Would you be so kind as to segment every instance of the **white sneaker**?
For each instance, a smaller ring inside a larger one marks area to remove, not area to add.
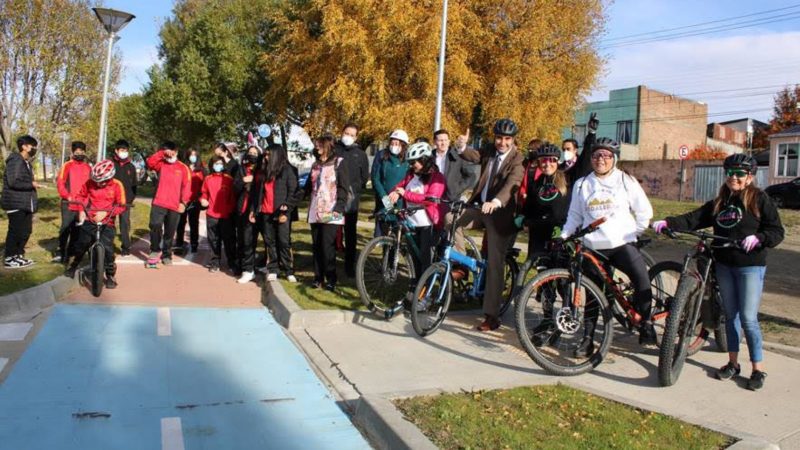
[[[288,274],[286,278],[288,282],[293,283],[297,283],[297,280],[295,276],[291,274],[289,276]]]
[[[267,277],[267,281],[277,281],[277,274],[275,273],[269,273]]]
[[[237,279],[237,283],[244,284],[251,282],[255,277],[254,272],[246,271],[247,272],[243,272],[241,278]]]

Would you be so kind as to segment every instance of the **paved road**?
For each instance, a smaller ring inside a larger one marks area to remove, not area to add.
[[[210,274],[200,265],[209,257],[205,245],[198,254],[157,270],[145,269],[140,259],[146,251],[146,242],[138,241],[132,256],[119,260],[119,289],[107,290],[96,300],[83,288],[73,291],[65,302],[34,318],[6,318],[0,329],[0,449],[162,449],[166,450],[279,448],[284,449],[366,449],[371,448],[309,366],[304,356],[261,304],[261,288],[255,283],[240,285],[227,273]]]

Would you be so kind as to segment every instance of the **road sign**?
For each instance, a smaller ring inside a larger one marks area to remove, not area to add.
[[[687,159],[689,154],[689,150],[688,146],[684,145],[683,145],[679,147],[679,156],[681,160],[683,160]]]

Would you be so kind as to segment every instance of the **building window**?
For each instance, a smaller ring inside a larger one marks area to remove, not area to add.
[[[621,143],[632,144],[632,129],[633,121],[617,121],[617,141]]]
[[[794,177],[798,176],[798,154],[800,150],[800,144],[796,143],[792,143],[788,144],[778,144],[777,161],[777,171],[776,176],[783,177]]]

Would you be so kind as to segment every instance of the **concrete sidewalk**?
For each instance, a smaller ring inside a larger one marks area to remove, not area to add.
[[[759,392],[747,391],[745,377],[723,383],[713,378],[714,369],[726,362],[726,355],[714,352],[711,345],[688,360],[678,383],[670,388],[657,387],[657,349],[640,349],[636,336],[617,330],[613,347],[607,358],[594,372],[576,377],[556,377],[548,375],[529,358],[519,346],[510,315],[505,318],[505,326],[494,332],[484,334],[473,330],[480,320],[477,314],[463,313],[449,315],[439,331],[425,339],[416,336],[407,317],[398,317],[388,322],[360,313],[345,314],[319,311],[301,311],[303,320],[292,319],[292,324],[303,324],[289,330],[294,339],[344,400],[387,399],[445,392],[456,392],[555,383],[562,383],[634,406],[659,412],[740,438],[761,438],[786,448],[800,448],[800,388],[797,384],[800,361],[771,353],[765,355],[767,378],[765,388]],[[329,320],[335,313],[344,318],[333,325]],[[750,376],[749,364],[745,364],[742,376]]]

